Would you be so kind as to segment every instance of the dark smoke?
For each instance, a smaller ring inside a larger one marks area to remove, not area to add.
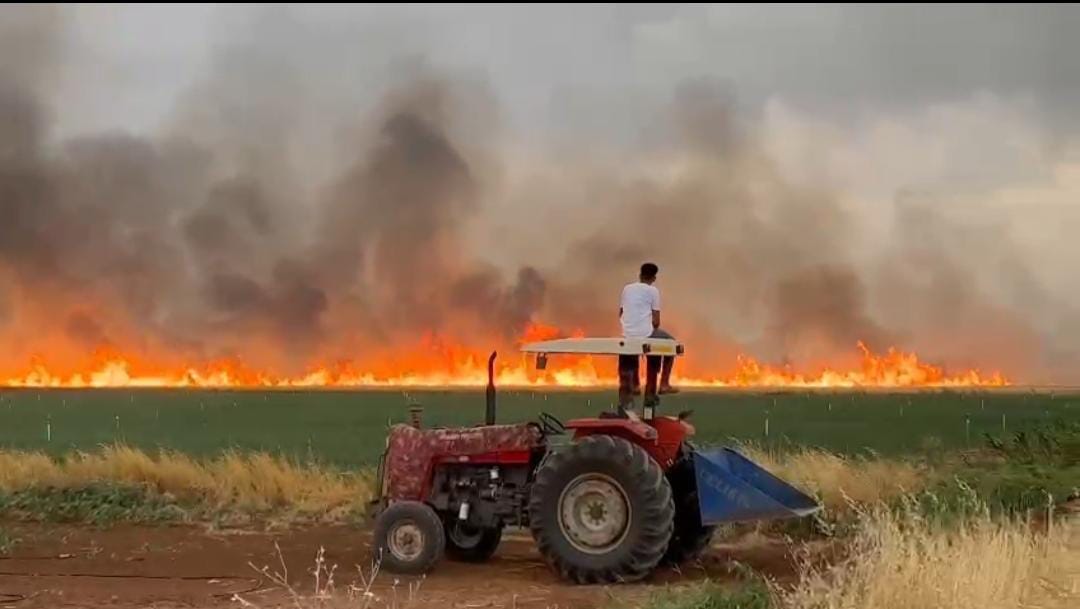
[[[305,40],[279,9],[262,13],[249,35],[236,35],[217,47],[207,73],[179,101],[170,127],[150,137],[104,132],[58,142],[49,120],[57,105],[51,82],[64,58],[64,14],[50,9],[5,8],[0,37],[0,330],[8,333],[13,317],[31,324],[19,330],[61,344],[66,358],[104,346],[198,358],[230,356],[292,372],[316,359],[346,360],[369,355],[367,347],[408,346],[430,334],[496,346],[512,344],[532,320],[603,335],[617,331],[617,293],[645,259],[660,263],[665,326],[691,343],[703,367],[741,350],[770,360],[820,363],[852,356],[859,340],[874,348],[913,348],[950,363],[1020,370],[1033,377],[1046,368],[1048,348],[1022,312],[1074,310],[1048,294],[1010,237],[1008,224],[980,225],[949,220],[925,202],[897,201],[886,246],[865,255],[866,216],[845,203],[836,188],[791,182],[769,154],[755,109],[741,106],[734,84],[707,78],[690,80],[673,90],[670,103],[629,150],[619,150],[613,163],[589,162],[589,147],[560,159],[550,192],[581,191],[581,200],[541,202],[508,211],[502,198],[513,185],[497,153],[492,96],[471,80],[424,69],[377,90],[365,106],[325,120],[334,137],[323,137],[311,126],[321,83],[290,50],[291,39]],[[0,371],[23,364],[35,346],[25,333],[0,358]],[[474,245],[492,215],[526,216],[533,219],[504,221],[490,249]],[[546,257],[530,257],[524,242],[541,234]]]
[[[785,355],[797,361],[826,361],[835,354],[849,352],[852,346],[860,341],[873,348],[882,349],[893,342],[881,328],[868,316],[865,289],[858,277],[850,269],[842,268],[816,267],[803,269],[778,283],[768,310],[770,318],[765,332],[770,341],[778,346]]]
[[[351,172],[339,194],[340,216],[335,219],[334,231],[343,226],[349,232],[341,238],[357,241],[363,248],[354,260],[338,260],[337,263],[360,264],[369,256],[372,287],[386,304],[392,303],[389,322],[392,327],[406,326],[414,322],[427,327],[438,327],[444,312],[438,306],[440,297],[459,271],[458,227],[462,218],[476,209],[475,186],[467,164],[459,155],[440,128],[414,110],[394,114],[386,119],[380,130],[380,140],[372,154]]]
[[[619,286],[634,275],[641,260],[654,259],[661,263],[660,284],[674,313],[665,324],[678,335],[681,323],[693,328],[698,341],[716,348],[742,333],[738,340],[771,359],[798,358],[815,361],[853,352],[857,341],[884,342],[884,332],[868,317],[862,281],[848,265],[845,246],[854,230],[848,217],[828,193],[788,186],[778,175],[740,119],[731,88],[721,83],[696,80],[675,91],[670,114],[676,127],[666,145],[688,159],[677,179],[662,183],[638,177],[633,183],[612,186],[613,214],[595,233],[571,246],[565,264],[575,272],[574,294],[582,294],[565,314],[569,317],[604,320],[602,327],[612,328]],[[685,314],[690,305],[698,319],[723,319],[728,325],[728,337],[701,335],[705,330]]]

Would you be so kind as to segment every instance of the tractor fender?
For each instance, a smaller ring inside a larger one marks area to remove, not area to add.
[[[574,438],[578,439],[592,435],[609,435],[623,437],[636,444],[646,446],[656,444],[658,436],[656,429],[644,422],[629,419],[611,418],[585,418],[571,420],[565,423],[565,427],[574,431]]]
[[[597,419],[580,419],[568,421],[565,426],[569,430],[574,430],[573,438],[575,442],[594,436],[608,436],[620,438],[640,447],[655,461],[660,464],[662,470],[666,470],[663,455],[659,454],[658,435],[657,430],[644,422],[628,419],[601,418]]]

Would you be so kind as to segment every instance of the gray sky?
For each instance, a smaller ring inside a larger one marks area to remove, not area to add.
[[[1030,97],[1047,119],[1073,127],[1070,110],[1080,102],[1080,9],[1068,6],[762,6],[342,6],[307,5],[284,8],[189,6],[81,6],[75,13],[71,60],[65,75],[65,89],[77,103],[58,111],[63,132],[111,128],[150,129],[167,117],[175,99],[205,71],[211,50],[249,38],[275,37],[261,45],[281,49],[281,58],[314,75],[308,82],[337,88],[324,97],[369,97],[395,62],[407,57],[422,58],[437,68],[464,72],[486,81],[495,92],[505,117],[518,130],[549,134],[589,129],[610,138],[622,139],[683,79],[709,77],[730,82],[743,104],[753,107],[774,96],[808,110],[842,120],[873,106],[901,111],[934,102],[959,100],[981,91],[1007,97]]]

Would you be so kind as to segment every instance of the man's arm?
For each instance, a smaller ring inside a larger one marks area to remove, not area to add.
[[[660,298],[659,291],[654,287],[652,291],[653,295],[652,310],[652,325],[654,330],[660,328]]]

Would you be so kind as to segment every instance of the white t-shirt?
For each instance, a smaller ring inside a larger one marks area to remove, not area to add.
[[[624,337],[631,338],[646,338],[653,332],[652,319],[652,311],[660,311],[660,295],[658,290],[655,286],[639,282],[635,282],[625,286],[622,292],[621,301],[622,314],[621,323]]]

